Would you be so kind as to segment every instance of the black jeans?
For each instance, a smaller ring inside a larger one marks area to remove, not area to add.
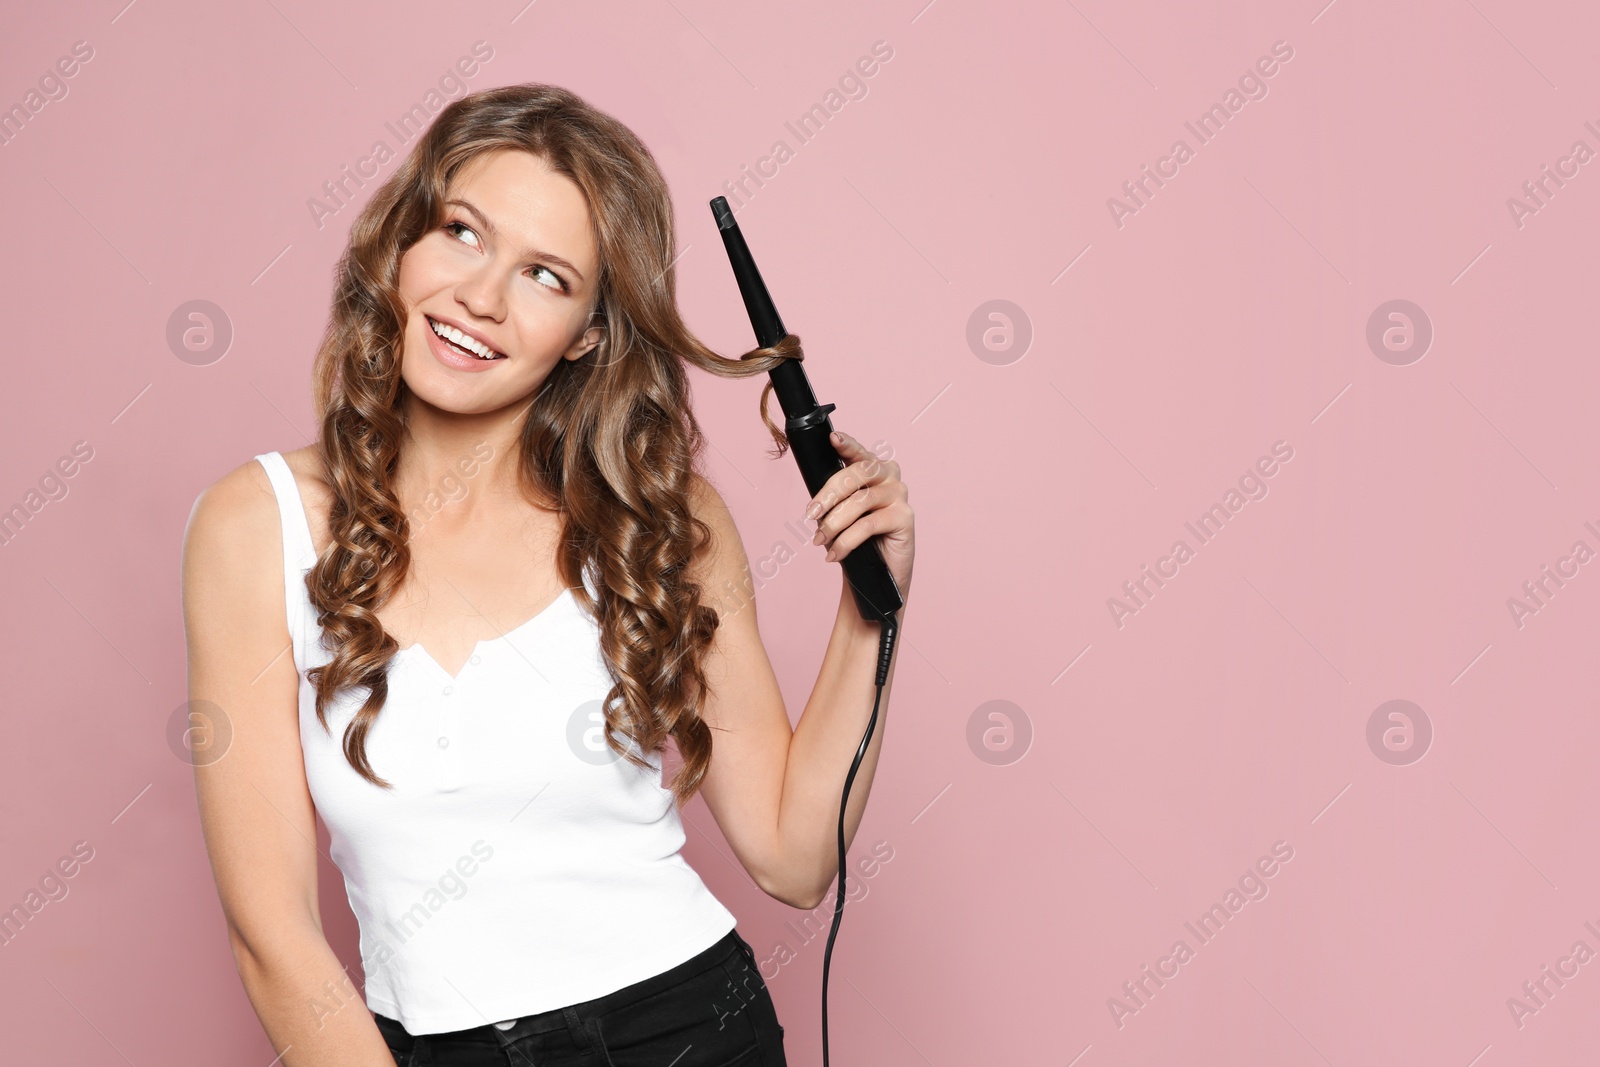
[[[506,1031],[490,1023],[467,1030],[411,1036],[399,1022],[376,1013],[374,1018],[399,1067],[682,1067],[786,1067],[782,1028],[750,945],[733,929],[714,945],[674,968],[599,998],[520,1019]]]

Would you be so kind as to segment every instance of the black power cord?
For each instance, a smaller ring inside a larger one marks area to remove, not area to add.
[[[847,873],[844,829],[846,808],[851,787],[868,747],[876,725],[881,700],[892,660],[899,624],[892,614],[881,621],[878,664],[875,682],[876,692],[872,711],[867,727],[847,776],[841,798],[838,828],[838,886],[832,923],[825,950],[823,969],[822,1012],[823,1066],[829,1067],[828,1019],[828,981],[833,944],[841,922],[845,901]]]

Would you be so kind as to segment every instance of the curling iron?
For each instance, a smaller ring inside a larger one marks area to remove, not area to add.
[[[800,360],[787,359],[771,369],[768,376],[786,418],[785,433],[810,495],[816,496],[830,476],[847,465],[830,443],[833,428],[829,416],[836,404],[818,404]],[[778,344],[787,333],[725,197],[717,197],[710,202],[759,345],[764,348]],[[841,562],[862,618],[878,622],[893,616],[903,605],[902,595],[876,546],[877,535],[855,547]]]
[[[857,545],[841,562],[858,610],[864,619],[881,624],[874,708],[846,779],[838,813],[838,876],[834,915],[824,955],[821,1021],[824,1067],[828,1067],[828,980],[832,949],[844,909],[847,877],[844,822],[849,792],[873,734],[899,628],[896,613],[903,605],[903,597],[877,546],[878,534]],[[784,359],[769,371],[770,382],[786,418],[785,435],[811,497],[815,497],[833,474],[847,465],[831,444],[833,403],[819,405],[799,359]],[[788,336],[725,197],[719,196],[709,201],[760,348],[772,348]]]

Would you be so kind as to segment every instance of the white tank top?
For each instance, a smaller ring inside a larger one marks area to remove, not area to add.
[[[388,666],[388,696],[364,745],[373,770],[395,788],[386,790],[362,779],[344,758],[342,733],[367,694],[363,686],[345,690],[329,707],[327,731],[316,718],[314,689],[304,671],[330,661],[304,581],[316,555],[301,495],[281,453],[256,455],[271,479],[282,521],[287,618],[299,683],[299,730],[309,791],[331,837],[331,858],[343,874],[349,902],[359,924],[367,1007],[398,1021],[412,1034],[449,1032],[522,1017],[599,997],[671,968],[709,947],[735,926],[735,918],[678,853],[686,837],[670,791],[663,787],[660,753],[649,754],[647,773],[606,747],[600,706],[612,683],[600,654],[597,625],[567,589],[546,610],[498,638],[479,642],[458,676],[452,677],[418,644],[399,650]]]

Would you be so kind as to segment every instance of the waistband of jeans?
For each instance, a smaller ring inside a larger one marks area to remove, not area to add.
[[[745,952],[742,940],[734,928],[712,945],[670,969],[600,997],[517,1019],[513,1026],[502,1030],[492,1023],[469,1029],[430,1036],[434,1039],[500,1045],[522,1037],[580,1025],[591,1019],[665,991],[706,970],[718,966],[731,955]]]
[[[586,1019],[609,1012],[673,988],[689,978],[719,965],[730,956],[745,951],[735,928],[730,930],[723,937],[701,952],[668,970],[597,998],[571,1006],[582,1017]],[[550,1013],[560,1016],[564,1008]]]

